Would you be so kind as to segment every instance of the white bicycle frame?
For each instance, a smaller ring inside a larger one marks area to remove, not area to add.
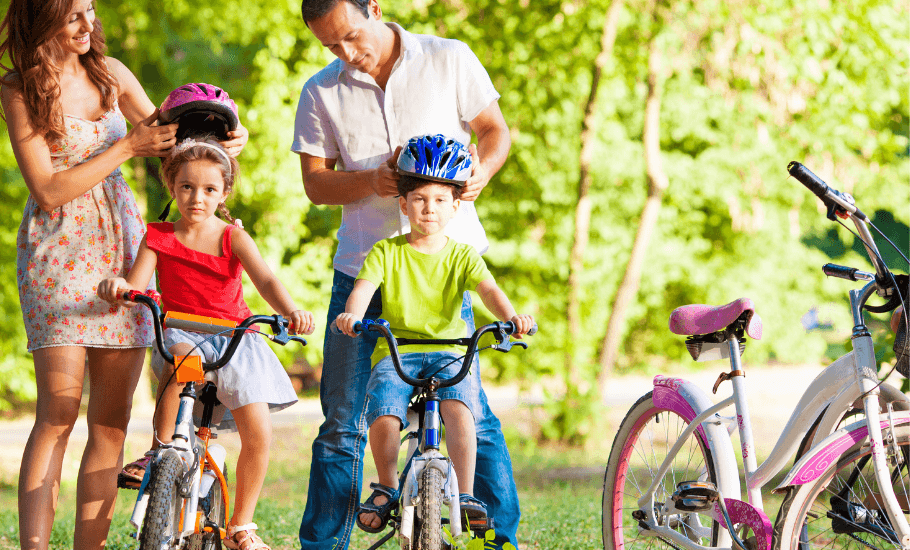
[[[862,289],[850,291],[851,307],[854,320],[853,351],[836,360],[814,379],[801,398],[769,456],[759,467],[756,461],[744,376],[732,376],[733,395],[713,405],[700,388],[685,380],[659,376],[655,378],[654,404],[673,410],[690,422],[654,475],[654,482],[637,502],[653,535],[664,537],[681,547],[696,550],[708,548],[733,548],[728,546],[708,547],[698,545],[667,525],[658,525],[654,513],[656,492],[661,481],[670,469],[673,459],[690,436],[699,428],[714,457],[720,503],[733,504],[741,516],[764,524],[764,533],[755,532],[760,549],[771,548],[771,525],[764,513],[761,490],[788,462],[812,427],[817,425],[810,447],[773,492],[816,480],[836,458],[858,442],[868,439],[871,445],[874,470],[886,511],[904,549],[910,548],[910,528],[893,491],[884,443],[883,431],[893,445],[892,429],[897,425],[910,423],[907,397],[895,388],[879,381],[872,340],[865,326],[861,307],[877,288],[876,282],[871,282]],[[735,460],[730,439],[718,436],[717,423],[734,420],[739,430],[748,504],[742,507],[738,476],[739,468]],[[861,400],[865,419],[835,430],[846,412]],[[854,221],[876,266],[878,253],[865,223],[853,215]],[[734,335],[727,342],[732,371],[741,371],[739,341]],[[722,418],[718,413],[731,405],[735,406],[736,418]],[[726,545],[731,541],[730,535],[721,529],[720,543]],[[901,411],[895,411],[891,405],[896,402],[905,402]],[[673,512],[672,503],[665,503],[665,511]],[[724,516],[716,517],[725,526]]]

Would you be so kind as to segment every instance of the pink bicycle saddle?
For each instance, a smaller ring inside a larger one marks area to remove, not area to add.
[[[760,317],[755,313],[753,301],[747,298],[741,298],[723,306],[691,305],[682,306],[673,311],[669,320],[669,328],[674,334],[683,335],[702,335],[720,331],[726,328],[744,313],[748,311],[752,313],[746,327],[746,335],[755,340],[760,340],[762,335],[762,325]]]

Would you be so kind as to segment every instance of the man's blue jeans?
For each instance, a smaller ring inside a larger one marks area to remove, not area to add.
[[[366,390],[371,368],[370,357],[376,343],[376,333],[368,333],[356,338],[330,332],[327,327],[344,309],[355,279],[335,270],[326,331],[320,397],[325,420],[314,443],[307,501],[299,533],[302,550],[345,550],[348,546],[361,494],[364,452],[367,439],[366,409]],[[481,414],[475,419],[478,442],[475,481],[475,496],[487,505],[489,515],[495,519],[496,542],[502,544],[508,541],[517,546],[516,533],[520,515],[517,493],[510,459],[499,421],[490,410],[485,393],[481,387],[480,396]],[[462,313],[470,335],[475,329],[470,297],[466,292]],[[381,298],[378,290],[367,309],[366,318],[379,318],[381,313]],[[479,364],[476,358],[471,376],[479,376]]]

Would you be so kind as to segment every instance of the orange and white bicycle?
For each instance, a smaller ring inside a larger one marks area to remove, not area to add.
[[[171,550],[180,549],[205,550],[218,548],[225,535],[226,519],[230,517],[228,489],[224,462],[226,451],[222,446],[210,442],[215,436],[211,430],[214,407],[219,404],[216,393],[217,370],[230,362],[245,332],[259,332],[253,325],[269,325],[274,334],[265,336],[273,342],[284,345],[293,340],[306,345],[304,338],[288,334],[288,321],[279,315],[254,315],[239,323],[225,320],[172,312],[163,315],[158,305],[156,292],[128,291],[123,299],[143,304],[151,310],[158,349],[165,361],[176,366],[173,381],[186,384],[180,395],[180,402],[172,442],[160,445],[145,472],[130,522],[137,531],[131,535],[140,541],[140,550]],[[165,348],[163,334],[164,327],[213,334],[233,334],[221,358],[213,362],[204,362],[196,355],[174,356]],[[194,426],[193,411],[197,399],[203,406],[199,426]]]

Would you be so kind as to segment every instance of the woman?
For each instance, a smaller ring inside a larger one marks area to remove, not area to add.
[[[5,40],[0,44],[0,58],[8,53],[13,66],[1,81],[0,98],[17,162],[30,193],[17,239],[17,278],[29,349],[33,354],[38,392],[36,420],[23,455],[19,481],[20,544],[23,549],[47,549],[54,517],[64,452],[79,410],[85,370],[89,373],[88,440],[78,476],[75,548],[85,549],[104,547],[116,499],[116,478],[122,464],[122,450],[134,392],[152,333],[142,308],[113,309],[94,294],[98,280],[127,273],[145,229],[134,198],[118,167],[133,156],[163,156],[174,145],[177,125],[157,126],[157,111],[132,73],[119,61],[105,56],[104,35],[90,0],[12,0],[0,30]],[[224,145],[235,156],[242,148],[249,134],[241,126]],[[125,119],[134,126],[127,134]]]

